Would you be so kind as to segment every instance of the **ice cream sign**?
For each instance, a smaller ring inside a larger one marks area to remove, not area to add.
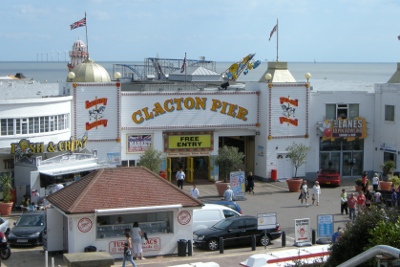
[[[322,122],[317,122],[317,128],[322,134],[322,140],[330,140],[332,141],[337,138],[343,138],[349,141],[355,140],[356,138],[363,139],[367,137],[366,122],[365,118],[357,117],[353,119],[342,119],[340,118],[336,120],[326,120]]]

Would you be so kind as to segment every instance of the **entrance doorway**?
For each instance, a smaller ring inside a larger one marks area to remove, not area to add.
[[[211,180],[210,171],[210,162],[209,164],[210,156],[190,156],[186,157],[167,157],[167,177],[169,181],[174,181],[176,173],[181,169],[184,171],[186,176],[185,180],[190,183]]]

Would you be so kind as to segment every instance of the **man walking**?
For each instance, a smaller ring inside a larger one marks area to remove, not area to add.
[[[234,195],[233,191],[230,186],[231,185],[227,185],[227,188],[224,193],[224,197],[223,200],[228,201],[233,201],[233,195]]]
[[[181,168],[176,174],[177,186],[181,188],[182,190],[183,188],[183,182],[185,178],[185,174]]]

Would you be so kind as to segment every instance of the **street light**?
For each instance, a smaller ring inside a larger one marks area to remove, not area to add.
[[[269,81],[270,83],[271,78],[272,80],[272,75],[270,73],[266,73],[268,74],[264,74],[266,75],[264,76],[268,83]]]
[[[310,78],[311,78],[311,74],[310,73],[306,73],[305,76],[305,77],[307,80],[308,83]]]
[[[75,73],[71,71],[71,72],[68,73],[68,77],[71,81],[72,80],[75,78]]]
[[[117,80],[119,80],[121,77],[121,73],[119,72],[115,72],[114,74],[114,78]]]

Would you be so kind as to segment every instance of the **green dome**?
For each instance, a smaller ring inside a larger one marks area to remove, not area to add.
[[[70,71],[74,73],[74,75],[69,74],[66,80],[68,82],[111,82],[110,76],[109,75],[107,71],[101,65],[94,63],[94,61],[90,59],[86,59],[75,67]],[[74,79],[69,77],[74,76]]]

